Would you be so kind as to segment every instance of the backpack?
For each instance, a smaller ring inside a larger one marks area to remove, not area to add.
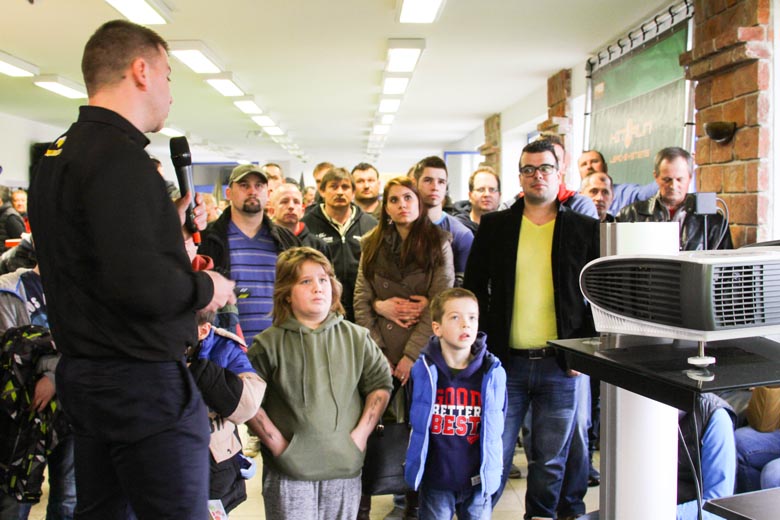
[[[49,329],[35,325],[9,328],[0,339],[0,490],[20,502],[37,502],[40,498],[46,460],[60,437],[68,432],[68,426],[57,400],[53,398],[42,412],[31,411],[31,406],[36,384],[39,378],[36,369],[39,360],[44,356],[56,355],[56,350]]]

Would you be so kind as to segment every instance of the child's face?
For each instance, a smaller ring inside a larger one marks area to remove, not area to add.
[[[290,300],[292,312],[297,319],[303,321],[323,321],[329,313],[332,301],[332,287],[330,278],[321,265],[315,262],[308,260],[301,263],[298,280],[291,290]]]
[[[443,348],[464,349],[470,349],[474,342],[478,331],[479,308],[477,302],[469,298],[460,298],[447,301],[444,305],[441,322],[432,322],[434,334],[439,338]]]

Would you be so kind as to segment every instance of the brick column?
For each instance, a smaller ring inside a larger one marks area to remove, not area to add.
[[[540,132],[548,132],[560,135],[563,139],[565,148],[569,150],[569,144],[567,141],[567,136],[571,131],[572,123],[570,102],[571,94],[571,69],[564,69],[548,78],[547,92],[548,104],[548,119],[536,126]]]
[[[772,44],[769,0],[695,0],[694,29],[694,48],[681,56],[680,63],[685,67],[687,79],[695,81],[696,137],[697,190],[717,192],[729,206],[732,237],[736,247],[759,240],[765,240],[771,237],[771,174],[772,168],[771,123],[772,90],[770,81]],[[715,143],[705,133],[703,124],[716,121],[736,122],[738,129],[729,143]]]
[[[482,164],[493,168],[500,177],[501,173],[501,118],[500,114],[494,114],[486,119],[484,124],[485,143],[477,149],[485,158]]]

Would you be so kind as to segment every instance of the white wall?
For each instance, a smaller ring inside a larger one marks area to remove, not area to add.
[[[67,128],[60,128],[36,122],[6,114],[0,112],[0,165],[3,169],[0,179],[0,184],[11,187],[28,187],[29,180],[30,146],[37,142],[51,142],[64,132]]]

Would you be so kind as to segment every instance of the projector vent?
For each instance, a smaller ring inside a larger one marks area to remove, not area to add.
[[[770,325],[780,323],[780,305],[777,301],[777,295],[780,295],[780,265],[776,264],[750,265],[715,266],[713,272],[713,302],[716,328],[740,326]]]
[[[627,259],[594,265],[587,270],[583,279],[583,291],[590,301],[597,302],[599,306],[618,315],[673,326],[683,326],[679,294],[681,283],[681,265],[677,262],[642,259]]]

